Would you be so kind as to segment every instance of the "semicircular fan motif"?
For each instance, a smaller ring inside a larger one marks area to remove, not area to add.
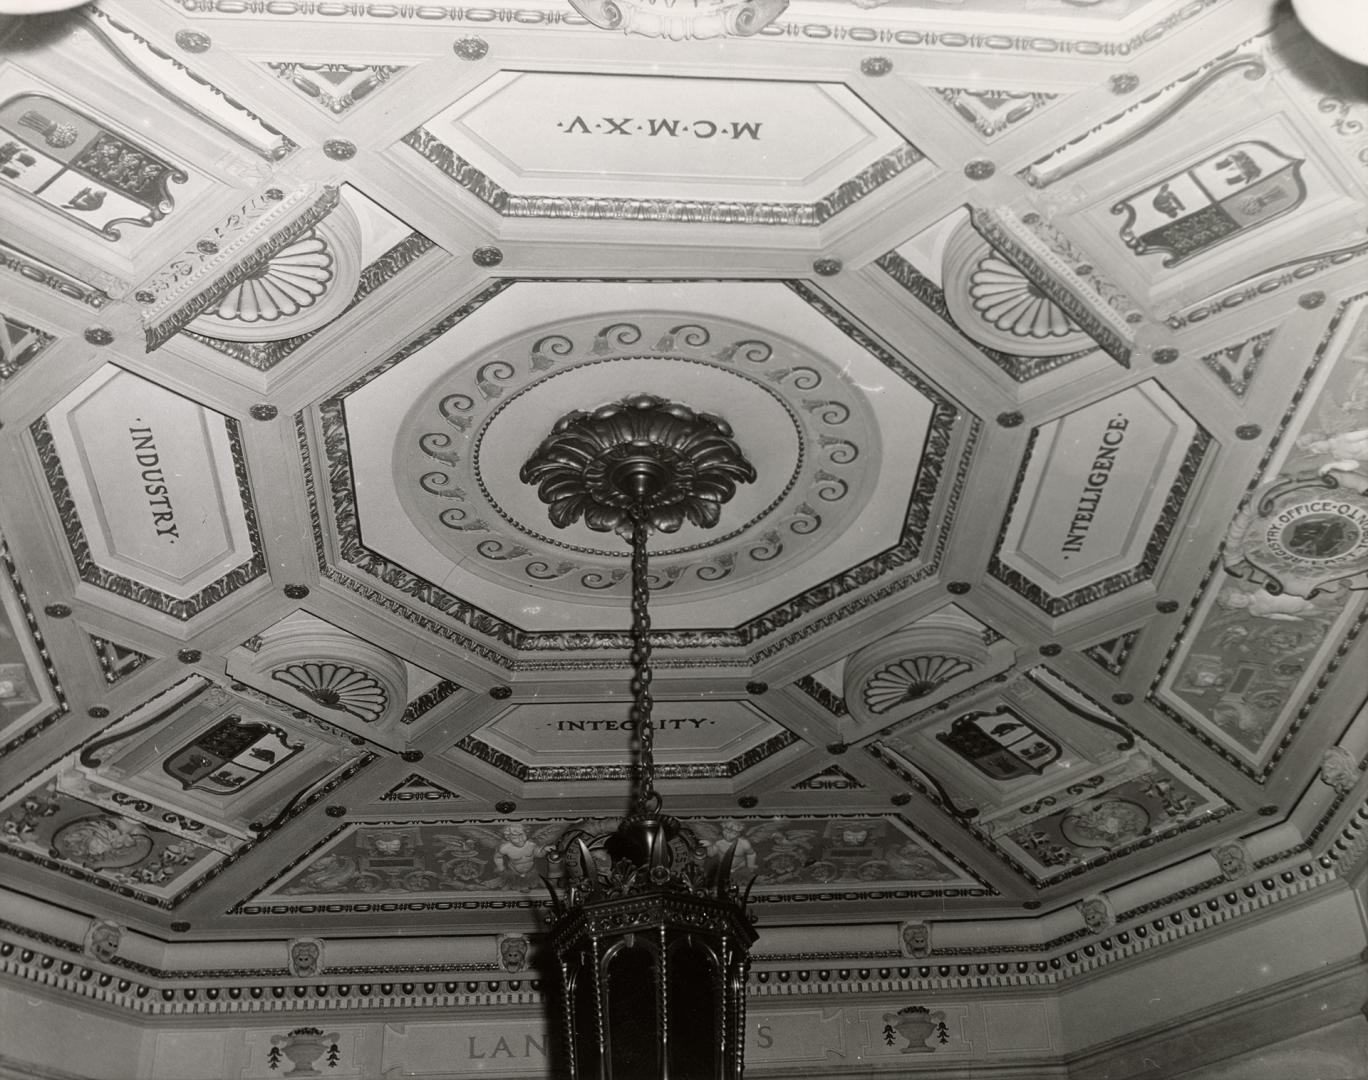
[[[864,703],[872,713],[881,714],[899,704],[922,697],[949,680],[972,670],[974,665],[957,656],[943,655],[924,655],[898,661],[880,670],[868,679],[863,690]]]
[[[334,277],[334,257],[324,239],[311,229],[275,254],[263,267],[224,294],[211,313],[222,319],[247,323],[268,322],[294,315],[311,306],[326,292]]]
[[[996,255],[990,254],[979,261],[970,275],[969,292],[973,308],[983,320],[1000,330],[1017,336],[1039,340],[1064,337],[1080,331],[1067,314],[1049,299],[1017,268]]]
[[[303,694],[322,707],[346,712],[368,723],[373,723],[384,713],[389,700],[386,688],[370,673],[354,666],[328,661],[303,661],[290,664],[272,671],[272,677]]]

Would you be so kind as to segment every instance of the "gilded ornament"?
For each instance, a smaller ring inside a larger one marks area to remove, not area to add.
[[[472,261],[475,265],[485,268],[493,267],[500,264],[503,259],[503,252],[497,247],[488,246],[475,249],[472,255]]]
[[[862,59],[860,66],[861,73],[868,77],[881,77],[889,73],[894,68],[891,60],[884,56],[872,56]]]
[[[813,269],[819,276],[834,276],[840,273],[843,268],[842,260],[832,257],[817,258],[813,263]]]
[[[965,164],[963,172],[967,178],[977,181],[985,180],[995,175],[996,167],[993,162],[985,159],[975,159]]]
[[[356,145],[348,140],[338,139],[327,139],[323,145],[323,150],[326,156],[334,160],[341,161],[351,160],[356,154],[357,150]]]

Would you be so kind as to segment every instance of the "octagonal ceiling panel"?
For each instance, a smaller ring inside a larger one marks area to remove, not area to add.
[[[518,627],[535,631],[622,622],[630,592],[627,545],[581,524],[556,531],[536,493],[517,473],[558,419],[572,409],[591,409],[633,393],[654,393],[726,419],[758,471],[757,481],[740,489],[714,531],[690,526],[653,540],[653,604],[659,624],[688,628],[718,624],[720,596],[733,626],[898,545],[935,494],[956,412],[929,384],[892,368],[783,285],[771,283],[519,283],[413,351],[320,407],[332,477],[342,465],[354,475],[356,522],[368,550]],[[539,326],[522,328],[527,311],[538,312]]]
[[[921,154],[846,87],[838,84],[553,72],[503,71],[411,132],[404,140],[459,184],[505,216],[622,218],[636,220],[711,220],[771,224],[818,225],[923,159]]]
[[[31,425],[31,433],[80,579],[180,619],[188,619],[265,573],[265,563],[236,422],[192,401],[112,365],[105,365]]]

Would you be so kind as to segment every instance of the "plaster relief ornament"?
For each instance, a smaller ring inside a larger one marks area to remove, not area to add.
[[[292,976],[302,978],[313,977],[322,973],[323,967],[323,940],[315,938],[292,939],[288,944],[288,966]]]
[[[1237,881],[1248,875],[1252,868],[1250,857],[1244,845],[1238,841],[1232,841],[1213,848],[1211,854],[1218,864],[1224,879],[1231,882]]]
[[[1340,795],[1347,795],[1353,789],[1361,775],[1358,764],[1353,754],[1342,746],[1335,745],[1326,748],[1323,755],[1319,773],[1320,779]]]
[[[921,959],[929,956],[931,951],[930,940],[930,924],[923,922],[906,922],[901,925],[900,932],[901,945],[904,955],[913,958]]]
[[[678,3],[655,0],[570,0],[570,5],[596,27],[651,37],[661,37],[676,41],[705,39],[719,37],[746,37],[756,34],[781,14],[788,6],[788,0],[682,0]]]
[[[272,672],[272,678],[292,687],[323,708],[345,712],[367,723],[373,723],[383,714],[389,702],[385,687],[369,672],[346,664],[323,660],[312,660],[290,664]]]
[[[1256,228],[1297,208],[1306,198],[1306,188],[1300,176],[1301,159],[1293,158],[1264,141],[1242,141],[1228,146],[1113,205],[1111,213],[1126,216],[1119,237],[1138,257],[1161,251],[1168,252],[1161,265],[1171,268],[1251,229]]]
[[[1231,523],[1226,536],[1223,563],[1228,574],[1249,580],[1275,596],[1285,594],[1308,599],[1322,592],[1368,589],[1368,500],[1363,489],[1368,486],[1357,473],[1326,468],[1315,475],[1284,478],[1261,488]]]
[[[122,927],[113,921],[98,918],[91,923],[84,937],[83,948],[86,955],[96,960],[108,963],[116,955],[124,932]]]
[[[531,943],[525,934],[506,934],[499,938],[498,945],[499,963],[505,972],[514,973],[522,972],[527,969],[527,959]]]
[[[1102,895],[1093,895],[1083,898],[1077,905],[1088,932],[1094,934],[1103,932],[1115,923],[1115,918],[1109,902]]]

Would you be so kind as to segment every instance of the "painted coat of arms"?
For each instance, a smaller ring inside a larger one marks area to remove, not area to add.
[[[259,722],[243,723],[240,717],[229,716],[202,733],[170,755],[162,764],[165,772],[179,782],[184,790],[194,789],[217,795],[229,794],[242,790],[304,749],[303,745],[290,745],[284,729]]]
[[[122,237],[117,225],[125,223],[148,227],[169,214],[175,206],[167,186],[188,180],[187,172],[114,132],[83,113],[44,95],[28,93],[13,97],[0,105],[0,181],[41,201],[68,218],[115,242]]]
[[[991,712],[972,712],[956,718],[948,731],[937,733],[936,738],[977,769],[994,780],[1005,781],[1031,775],[1040,775],[1045,767],[1060,757],[1060,746],[1004,704]]]
[[[1166,267],[1177,265],[1241,233],[1264,224],[1296,208],[1305,200],[1306,190],[1299,171],[1303,161],[1288,156],[1264,141],[1243,141],[1231,145],[1113,205],[1111,213],[1127,215],[1119,236],[1139,256],[1162,250],[1169,253],[1161,264]]]

